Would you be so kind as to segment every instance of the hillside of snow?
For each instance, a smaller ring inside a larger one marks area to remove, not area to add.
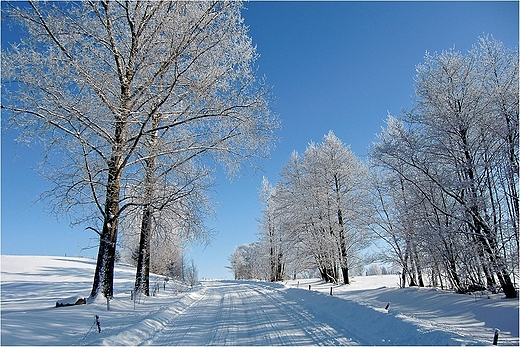
[[[491,345],[495,329],[500,329],[498,345],[519,345],[519,301],[506,299],[502,295],[461,295],[430,288],[398,288],[398,279],[395,275],[353,277],[351,285],[330,285],[318,280],[297,280],[280,283],[248,281],[207,281],[192,289],[172,281],[165,283],[162,277],[151,276],[159,291],[155,296],[131,298],[135,269],[127,265],[117,264],[115,275],[115,294],[108,311],[106,302],[101,297],[91,304],[56,308],[56,303],[88,296],[95,267],[93,259],[39,256],[11,256],[1,255],[1,345],[303,345]]]

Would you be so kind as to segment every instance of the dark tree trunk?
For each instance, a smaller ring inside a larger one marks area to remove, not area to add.
[[[467,168],[465,172],[469,180],[469,190],[471,198],[468,209],[472,216],[473,220],[473,227],[478,240],[482,245],[486,254],[487,259],[498,277],[500,284],[507,298],[516,298],[517,294],[508,272],[507,267],[499,253],[496,238],[496,232],[487,223],[485,218],[481,218],[483,213],[477,203],[478,199],[478,192],[473,163],[473,159],[468,149],[467,132],[464,128],[461,132],[462,143],[464,144],[466,164]]]
[[[496,282],[494,277],[492,271],[491,272],[487,263],[483,263],[482,266],[483,271],[486,278],[486,286],[489,288],[496,286]],[[480,258],[483,259],[483,258],[484,257]],[[483,255],[482,253],[481,256]]]
[[[156,161],[158,137],[157,130],[154,130],[151,135],[148,151],[148,157],[145,161],[146,165],[144,201],[145,205],[143,212],[139,245],[138,262],[136,271],[135,290],[143,293],[144,295],[149,296],[149,281],[150,265],[151,249],[152,225],[152,220],[154,209],[152,205],[154,200],[155,182],[154,178],[156,167]],[[157,129],[160,122],[160,116],[154,116],[152,119],[152,129]]]
[[[326,273],[326,269],[321,267],[319,269],[322,280],[325,280],[323,281],[328,282],[328,278]]]
[[[518,295],[513,283],[512,282],[510,276],[506,273],[502,273],[498,276],[499,278],[500,283],[501,282],[502,289],[507,298],[517,298]]]
[[[350,284],[349,277],[349,270],[347,266],[343,266],[341,267],[344,283],[345,284]]]
[[[95,297],[100,291],[105,297],[109,298],[113,297],[113,286],[114,270],[116,254],[116,246],[118,230],[118,224],[120,209],[119,205],[121,184],[122,170],[124,166],[123,161],[123,150],[126,139],[126,116],[116,116],[114,135],[114,143],[112,146],[112,154],[108,166],[108,171],[103,229],[100,238],[97,263],[94,277],[92,290],[90,296]]]
[[[274,246],[272,240],[270,240],[271,245],[270,248],[270,282],[275,282],[276,280],[276,266],[275,251]]]
[[[461,282],[457,272],[456,261],[454,258],[450,257],[450,258],[447,262],[447,269],[449,277],[454,288],[459,292],[462,288]]]
[[[409,253],[408,242],[407,242],[403,261],[402,284],[403,289],[406,285],[406,277],[408,274],[409,273],[408,264]]]
[[[414,262],[414,266],[417,276],[418,282],[418,286],[420,287],[424,287],[424,283],[422,275],[422,270],[419,259],[418,253],[414,242],[412,248],[413,249],[413,253],[412,255]]]
[[[104,273],[106,266],[107,260],[106,256],[108,249],[106,245],[109,241],[108,240],[108,234],[105,230],[105,227],[103,227],[103,231],[100,237],[96,267],[93,282],[93,286],[91,292],[90,297],[95,297],[99,292],[102,288],[102,283],[104,282],[104,278],[105,274]]]
[[[338,213],[338,218],[340,226],[339,234],[340,238],[341,268],[343,279],[344,284],[348,284],[350,283],[349,278],[349,274],[347,262],[347,255],[348,257],[347,251],[345,235],[344,236],[343,222],[341,209],[339,209],[337,213]]]
[[[341,262],[341,268],[343,279],[344,284],[350,284],[349,278],[348,263],[348,256],[346,240],[344,227],[344,223],[341,206],[341,200],[339,192],[340,192],[340,181],[337,175],[334,175],[336,194],[336,200],[338,211],[337,209],[337,214],[339,229],[340,248]]]
[[[149,296],[149,283],[150,261],[150,255],[151,223],[152,223],[151,219],[152,215],[150,207],[146,207],[143,213],[139,246],[139,251],[138,262],[136,271],[135,290],[142,293],[147,296]]]
[[[481,243],[487,256],[488,260],[492,265],[503,291],[507,298],[517,298],[517,293],[503,260],[498,251],[498,248],[496,244],[495,236],[489,227],[484,223],[480,222],[480,219],[474,217],[475,227],[480,231],[478,239]]]
[[[108,179],[103,228],[100,238],[96,268],[94,276],[92,291],[90,296],[94,297],[100,292],[106,297],[111,298],[113,295],[113,282],[115,261],[118,226],[119,208],[120,180],[121,179],[120,172],[115,165],[111,165],[109,172]]]

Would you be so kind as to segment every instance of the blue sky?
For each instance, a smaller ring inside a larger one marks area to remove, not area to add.
[[[282,120],[282,129],[278,134],[281,139],[269,160],[262,161],[263,171],[250,170],[230,182],[219,169],[216,178],[217,184],[215,196],[217,219],[208,221],[208,225],[218,232],[210,246],[190,246],[191,255],[199,268],[199,277],[232,278],[227,258],[238,245],[256,241],[261,208],[257,195],[263,174],[275,183],[281,168],[294,149],[302,153],[310,141],[319,142],[330,129],[360,157],[364,158],[370,145],[383,125],[388,113],[398,115],[400,111],[411,107],[414,84],[415,66],[423,61],[425,52],[438,52],[452,48],[462,51],[470,49],[480,35],[490,34],[510,47],[518,46],[518,2],[254,2],[245,3],[244,18],[260,56],[257,62],[260,75],[265,75],[277,100],[272,107]],[[97,244],[93,233],[80,227],[71,228],[66,219],[56,220],[55,216],[46,213],[44,204],[36,201],[39,195],[51,186],[34,170],[43,155],[38,145],[28,146],[14,143],[15,134],[4,129],[2,133],[2,211],[1,254],[28,254],[96,256],[97,248],[80,251],[84,247]],[[3,36],[8,34],[2,26]]]

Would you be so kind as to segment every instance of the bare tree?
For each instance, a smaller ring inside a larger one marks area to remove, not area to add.
[[[269,267],[270,274],[269,279],[273,282],[283,280],[286,266],[285,256],[287,258],[287,251],[293,247],[288,246],[286,233],[283,232],[284,228],[283,220],[281,219],[281,215],[277,206],[276,195],[276,191],[275,187],[271,186],[267,178],[263,177],[259,193],[261,201],[264,207],[263,211],[263,217],[260,226],[260,233],[262,240],[266,245],[268,249]]]
[[[195,286],[198,282],[198,270],[193,260],[192,258],[188,264],[186,264],[185,275],[185,282],[191,286],[191,287]]]
[[[331,210],[327,212],[333,217],[332,227],[340,253],[340,265],[344,283],[349,285],[349,269],[354,263],[358,252],[367,246],[369,234],[367,228],[371,213],[367,205],[367,171],[365,166],[358,160],[348,146],[345,145],[330,131],[324,138],[323,142],[318,145],[318,157],[314,167],[322,170],[321,177],[322,182],[329,191],[327,195],[327,204]]]
[[[147,174],[147,182],[141,187],[136,187],[136,191],[143,199],[142,213],[140,223],[140,230],[135,288],[144,294],[149,296],[149,278],[151,259],[155,257],[155,268],[161,264],[167,264],[170,260],[168,256],[170,248],[179,248],[175,253],[180,253],[187,243],[198,241],[210,242],[211,231],[206,228],[204,221],[213,213],[207,193],[212,183],[210,176],[212,172],[206,168],[194,158],[185,158],[184,163],[178,154],[174,160],[179,162],[175,165],[172,161],[164,161],[164,156],[160,158],[161,162],[153,164],[155,169],[151,174],[151,167],[147,161],[144,169]]]
[[[265,206],[261,227],[261,242],[268,245],[264,251],[268,254],[270,278],[273,282],[287,276],[286,268],[291,268],[293,276],[298,271],[306,270],[318,267],[324,280],[336,283],[342,275],[344,283],[349,283],[349,270],[359,263],[358,253],[368,245],[370,234],[368,228],[371,211],[367,203],[366,168],[354,155],[333,133],[329,132],[319,144],[310,143],[301,157],[295,152],[282,170],[282,181],[273,188],[264,177],[260,193]]]
[[[146,170],[141,169],[143,161],[152,164],[153,158],[188,150],[191,156],[210,154],[233,173],[245,162],[267,154],[273,142],[273,130],[278,126],[276,118],[269,114],[267,89],[255,79],[253,64],[257,56],[240,14],[241,2],[216,2],[111,1],[62,3],[30,2],[28,6],[5,5],[5,19],[14,20],[28,31],[28,37],[2,53],[3,110],[11,112],[13,123],[20,126],[26,138],[40,138],[51,148],[59,148],[61,164],[54,179],[60,188],[54,191],[65,208],[72,209],[76,206],[92,207],[102,224],[92,227],[100,237],[99,249],[91,296],[101,293],[110,298],[113,294],[113,273],[119,220],[127,209],[148,204],[126,195],[127,188],[137,181],[146,182]],[[147,156],[138,155],[146,145],[144,139],[155,135],[168,138],[163,144],[170,144]]]
[[[267,248],[259,242],[255,242],[251,244],[245,244],[238,247],[235,250],[228,258],[230,262],[230,268],[234,274],[234,278],[238,280],[243,279],[253,279],[268,280],[270,276],[270,271],[268,261],[268,257],[266,255]]]
[[[489,38],[481,38],[478,45],[466,54],[452,50],[432,55],[427,53],[424,63],[417,67],[415,108],[404,117],[408,128],[391,117],[378,142],[374,147],[374,158],[387,169],[391,170],[416,191],[423,200],[422,207],[416,215],[421,216],[420,225],[428,240],[434,240],[446,244],[438,249],[452,250],[443,254],[452,254],[447,271],[456,287],[468,287],[472,282],[478,284],[483,272],[488,287],[493,287],[497,278],[507,297],[515,297],[513,264],[517,259],[518,250],[516,205],[518,188],[517,175],[510,172],[517,164],[517,147],[512,151],[511,143],[518,143],[518,132],[511,129],[510,125],[518,122],[518,55],[516,51],[504,49],[500,43]],[[457,275],[457,267],[463,267],[468,283],[462,283]],[[471,247],[457,248],[454,253],[452,247],[454,239],[464,240],[458,246],[470,243]],[[474,253],[473,258],[467,254],[468,249]],[[411,221],[401,221],[409,225]]]

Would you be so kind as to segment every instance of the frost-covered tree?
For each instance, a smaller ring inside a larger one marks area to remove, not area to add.
[[[507,297],[517,297],[512,278],[517,271],[518,241],[517,220],[518,170],[513,174],[518,163],[518,129],[514,130],[510,126],[518,123],[518,52],[504,48],[498,41],[485,36],[466,54],[453,50],[426,55],[424,62],[417,67],[415,108],[400,122],[391,117],[373,150],[373,157],[380,165],[396,174],[405,185],[412,187],[418,207],[413,220],[401,220],[404,229],[409,228],[420,231],[419,237],[439,252],[428,253],[437,265],[442,261],[446,262],[450,281],[459,289],[468,287],[472,282],[490,287],[495,286],[497,279]],[[417,256],[417,251],[412,251],[413,256]],[[480,274],[486,277],[482,282]]]
[[[192,258],[185,266],[184,275],[185,273],[185,282],[191,286],[191,287],[195,286],[198,282],[198,270]]]
[[[262,183],[261,196],[265,206],[261,227],[261,242],[267,245],[266,252],[272,281],[318,267],[325,281],[337,282],[342,276],[344,283],[349,283],[349,269],[357,266],[359,262],[359,252],[367,246],[370,234],[368,229],[371,211],[367,202],[367,169],[355,156],[333,133],[329,132],[319,144],[310,143],[301,157],[295,151],[281,171],[282,180],[273,188],[265,178]]]
[[[177,152],[174,157],[164,155],[158,158],[153,157],[153,168],[150,164],[151,159],[145,161],[144,168],[146,180],[145,184],[135,187],[136,197],[142,197],[142,212],[140,223],[139,245],[135,289],[141,291],[144,295],[149,295],[149,283],[150,261],[153,256],[157,262],[164,264],[170,260],[168,254],[172,251],[164,251],[170,249],[183,249],[186,243],[197,241],[209,242],[210,232],[205,226],[204,221],[212,212],[209,199],[206,194],[211,186],[211,171],[196,159]],[[154,240],[162,240],[155,243],[155,247],[150,243]],[[174,254],[180,252],[174,250]],[[136,212],[141,212],[140,208]]]
[[[349,268],[353,266],[360,250],[367,246],[369,234],[367,229],[370,219],[371,212],[367,203],[367,169],[355,156],[353,152],[338,139],[333,133],[329,132],[324,138],[323,142],[317,146],[317,157],[312,159],[310,165],[315,169],[320,170],[315,184],[323,186],[322,206],[327,206],[327,213],[330,225],[329,227],[339,247],[339,257],[343,280],[345,284],[349,284]]]
[[[230,264],[230,268],[233,272],[234,278],[238,280],[247,279],[252,279],[269,280],[270,272],[267,255],[265,256],[267,249],[259,242],[254,242],[256,243],[242,245],[236,248],[234,252],[228,258]]]
[[[143,162],[152,165],[153,158],[183,152],[193,157],[209,153],[233,173],[245,162],[267,154],[273,142],[273,131],[277,126],[277,120],[269,114],[267,90],[255,77],[254,62],[257,56],[240,13],[241,2],[217,2],[107,1],[3,3],[4,20],[13,21],[28,32],[23,39],[2,52],[3,111],[12,113],[11,121],[22,130],[22,136],[27,140],[41,139],[47,147],[49,161],[56,169],[52,177],[57,186],[52,192],[59,210],[70,210],[94,224],[92,216],[97,216],[100,225],[90,225],[99,235],[99,249],[91,296],[101,293],[110,298],[113,294],[113,271],[120,219],[127,210],[148,204],[127,195],[127,188],[147,182]],[[155,135],[164,139],[161,146],[143,157],[147,147],[146,140]]]
[[[282,211],[277,198],[277,189],[271,185],[266,177],[263,177],[260,192],[260,199],[264,207],[263,211],[263,215],[260,226],[260,231],[261,241],[268,250],[269,274],[269,278],[272,282],[284,280],[287,268],[287,262],[294,250],[294,243],[286,231],[287,223],[283,221],[285,216]],[[258,256],[261,257],[266,255],[259,254]]]

